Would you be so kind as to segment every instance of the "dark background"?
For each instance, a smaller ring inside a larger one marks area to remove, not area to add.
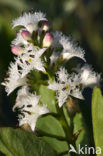
[[[58,30],[63,32],[64,34],[68,35],[72,34],[73,37],[80,42],[81,47],[86,50],[86,56],[87,62],[93,66],[96,71],[103,73],[103,0],[0,0],[0,82],[2,82],[9,65],[10,61],[13,60],[13,56],[10,50],[10,44],[12,40],[15,36],[15,30],[12,30],[11,25],[12,20],[22,14],[20,12],[34,8],[36,12],[37,11],[41,11],[47,14],[47,17],[51,23],[54,30],[54,31]],[[12,111],[12,105],[14,104],[15,100],[15,93],[12,93],[8,98],[5,92],[4,87],[0,85],[0,126],[11,126],[15,125],[16,120],[15,117],[16,116]]]

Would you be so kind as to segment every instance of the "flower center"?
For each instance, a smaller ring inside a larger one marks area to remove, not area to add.
[[[69,89],[69,85],[66,85],[62,90],[64,91]]]

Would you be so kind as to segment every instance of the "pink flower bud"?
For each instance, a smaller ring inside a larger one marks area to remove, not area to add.
[[[23,48],[19,47],[20,46],[15,46],[15,45],[11,47],[11,50],[13,54],[18,55],[22,54],[24,52]]]
[[[31,40],[31,34],[28,32],[30,31],[24,30],[21,32],[22,37],[26,40]]]
[[[45,37],[44,35],[43,43],[43,47],[47,48],[50,47],[53,42],[53,35],[50,33],[46,33]]]
[[[42,30],[47,31],[49,30],[50,25],[48,21],[43,21],[42,26]]]

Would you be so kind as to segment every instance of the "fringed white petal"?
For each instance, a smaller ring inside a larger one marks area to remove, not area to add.
[[[12,92],[18,87],[22,86],[26,84],[27,78],[25,77],[21,78],[18,68],[16,63],[11,63],[8,71],[9,75],[8,79],[7,77],[4,83],[2,84],[5,85],[5,89],[8,95]]]
[[[58,78],[59,82],[63,83],[61,82],[67,82],[68,80],[68,74],[66,69],[64,68],[60,68],[60,69],[57,73]]]
[[[99,85],[101,80],[101,74],[99,74],[93,71],[92,67],[87,64],[86,64],[82,67],[80,67],[80,65],[76,68],[75,69],[80,75],[82,85],[85,87],[89,87],[87,86],[91,87],[94,87],[95,85]]]
[[[70,95],[77,98],[82,99],[84,99],[82,93],[82,89],[80,87],[81,80],[79,76],[79,74],[71,73],[73,74],[68,74],[65,68],[60,68],[60,70],[58,71],[56,75],[57,77],[56,76],[56,81],[53,81],[51,84],[49,81],[49,85],[48,88],[57,92],[56,93],[57,96],[56,96],[58,100],[58,104],[60,108],[67,100],[69,96]]]
[[[68,60],[72,58],[73,57],[77,57],[83,60],[84,62],[85,60],[85,56],[84,58],[85,53],[84,50],[75,44],[74,45],[74,41],[70,39],[72,38],[70,37],[72,36],[68,37],[64,35],[60,32],[55,32],[57,33],[53,33],[54,39],[54,43],[53,41],[52,48],[56,49],[54,48],[59,47],[63,47],[63,50],[59,53],[57,54],[59,54],[58,57],[61,56],[63,57],[61,58]],[[55,61],[58,59],[56,58],[57,59],[53,61]]]
[[[40,57],[41,57],[41,55],[45,52],[46,48],[45,48],[38,50],[34,49],[36,48],[31,48],[32,49],[28,52],[28,49],[27,52],[26,52],[22,55],[18,57],[17,62],[18,66],[20,67],[21,77],[23,77],[29,73],[30,71],[35,69],[39,71],[45,72],[45,70],[43,62]]]
[[[63,107],[62,106],[66,101],[68,97],[68,92],[67,91],[65,92],[61,90],[61,92],[60,90],[57,94],[58,103],[59,107]]]
[[[34,12],[36,13],[31,14],[33,13],[25,13],[20,17],[14,20],[13,21],[13,25],[12,23],[13,27],[13,28],[17,26],[24,26],[25,28],[30,30],[32,28],[30,26],[32,26],[35,31],[37,29],[37,25],[39,21],[46,20],[45,16],[46,15],[40,12]],[[29,25],[29,28],[28,26]]]
[[[49,111],[46,107],[46,105],[40,105],[38,104],[40,99],[40,96],[38,96],[35,94],[33,94],[29,92],[29,88],[26,86],[23,87],[23,88],[18,91],[18,95],[16,101],[16,103],[13,108],[13,110],[14,112],[17,107],[21,113],[20,113],[18,117],[19,117],[19,126],[23,126],[21,125],[26,124],[28,123],[30,126],[33,132],[35,130],[36,122],[39,117],[44,114],[49,113]]]

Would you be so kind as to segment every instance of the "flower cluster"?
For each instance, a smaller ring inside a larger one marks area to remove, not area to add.
[[[74,97],[80,99],[84,99],[82,92],[85,87],[92,87],[95,85],[99,84],[100,80],[100,74],[94,72],[92,68],[88,65],[86,63],[84,50],[79,47],[74,39],[70,36],[68,37],[64,35],[60,32],[52,32],[50,28],[50,24],[44,14],[40,12],[29,12],[22,15],[22,16],[14,20],[12,24],[14,28],[20,26],[21,28],[17,34],[16,38],[12,41],[11,46],[11,52],[15,55],[14,62],[11,63],[8,71],[8,75],[5,80],[2,84],[3,84],[8,95],[12,92],[17,88],[20,87],[20,88],[17,94],[16,104],[14,105],[13,110],[14,112],[17,108],[19,111],[18,119],[19,121],[19,126],[23,125],[27,123],[30,125],[33,132],[35,129],[36,122],[39,117],[44,114],[49,113],[49,111],[46,105],[40,102],[41,96],[36,94],[36,90],[34,94],[29,91],[30,87],[28,80],[28,75],[30,72],[35,70],[44,74],[48,76],[47,84],[49,89],[56,91],[56,97],[59,107],[66,103],[69,97]],[[63,65],[73,57],[81,58],[84,62],[84,66],[77,66],[74,70],[74,72],[69,74]]]

